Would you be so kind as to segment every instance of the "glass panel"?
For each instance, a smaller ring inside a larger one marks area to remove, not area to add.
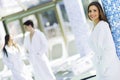
[[[59,4],[60,8],[63,18],[63,19],[65,22],[69,22],[68,16],[63,2],[60,2]]]
[[[0,17],[1,17],[14,13],[24,10],[25,10],[32,7],[42,4],[53,1],[51,0],[0,0],[0,8],[1,12],[0,13]]]
[[[63,23],[62,21],[64,29],[66,37],[67,37],[67,46],[68,44],[67,48],[68,56],[72,56],[76,54],[77,54],[77,47],[76,47],[74,34],[72,32],[71,26],[69,21],[67,13],[63,2],[58,3],[59,6],[58,10],[60,10],[60,12],[59,14],[61,14],[61,16],[59,15],[62,19]]]
[[[9,34],[10,34],[14,36],[16,41],[19,42],[17,43],[22,45],[23,43],[23,36],[22,29],[21,28],[20,23],[17,19],[16,21],[11,22],[7,24],[7,28],[9,32]]]
[[[41,18],[41,23],[44,29],[46,35],[48,39],[49,47],[49,51],[48,56],[49,60],[53,60],[63,58],[61,57],[67,54],[63,52],[65,52],[64,42],[60,28],[60,27],[57,20],[55,12],[53,9],[50,9],[50,10],[43,12],[40,14],[39,15],[40,20]]]
[[[9,14],[10,14],[23,10],[19,4],[18,4],[17,0],[0,0],[0,8],[1,12],[0,13],[0,17],[5,16]]]
[[[38,28],[38,23],[36,18],[35,15],[31,15],[23,18],[23,22],[27,21],[28,20],[32,20],[34,24],[34,27],[37,28]]]
[[[40,17],[42,22],[43,27],[44,25],[45,31],[45,32],[48,38],[57,37],[57,36],[61,36],[61,33],[57,19],[55,15],[55,11],[51,9],[51,10],[41,13]]]
[[[3,46],[4,44],[4,40],[5,32],[4,27],[2,22],[0,20],[0,51],[1,51]],[[0,59],[1,57],[1,52],[0,53]]]
[[[28,8],[42,4],[52,1],[53,0],[22,0],[18,2],[20,2],[20,3]],[[28,3],[29,3],[29,4],[28,5]]]
[[[63,21],[63,25],[66,35],[71,34],[72,31],[71,28],[68,17],[65,7],[63,2],[60,2],[59,4],[59,8],[61,13],[59,14],[61,14],[60,18],[61,16],[63,20],[61,21]]]
[[[5,37],[5,32],[4,27],[2,21],[0,21],[0,40],[4,40],[3,39],[4,35]],[[1,42],[2,41],[0,41],[0,42]]]

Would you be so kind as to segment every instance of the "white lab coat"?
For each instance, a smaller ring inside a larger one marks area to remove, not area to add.
[[[45,35],[41,32],[38,30],[36,28],[33,36],[31,41],[30,38],[30,34],[28,33],[25,38],[24,41],[24,45],[25,47],[28,51],[29,55],[29,59],[33,67],[34,72],[35,80],[55,80],[55,77],[50,67],[49,62],[45,53],[46,53],[48,49],[48,45],[47,40],[45,37]]]
[[[92,31],[89,39],[89,43],[91,48],[95,54],[93,60],[94,64],[95,63],[97,75],[97,80],[120,80],[120,62],[117,56],[115,47],[111,33],[108,23],[104,21],[100,21],[95,27],[93,31]]]
[[[8,46],[6,45],[5,47],[7,51],[8,55],[8,58],[3,52],[3,62],[11,71],[13,76],[13,80],[33,80],[30,74],[29,72],[28,74],[28,70],[27,72],[26,67],[24,63],[20,57],[20,53],[21,54],[18,49],[13,46]]]

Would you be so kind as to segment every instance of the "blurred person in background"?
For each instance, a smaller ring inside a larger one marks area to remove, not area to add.
[[[25,65],[20,56],[21,54],[19,46],[13,41],[13,37],[11,35],[7,34],[5,36],[5,43],[3,49],[3,63],[11,70],[12,74],[12,76],[13,80],[33,80],[31,74],[30,76],[30,72],[29,74]]]
[[[111,32],[110,27],[108,23],[105,15],[101,6],[99,2],[93,2],[89,4],[88,9],[88,15],[89,19],[93,22],[93,26],[91,30],[91,34],[89,40],[90,47],[95,54],[94,53],[93,61],[95,65],[96,70],[96,74],[97,80],[120,80],[120,62],[118,57],[117,56],[115,46]]]
[[[46,55],[46,54],[48,50],[48,42],[45,36],[41,31],[34,28],[34,25],[32,20],[27,20],[27,21],[23,23],[25,24],[23,24],[26,30],[27,32],[28,30],[28,34],[26,36],[25,34],[24,44],[25,48],[27,51],[29,56],[29,60],[33,68],[33,72],[34,74],[35,80],[56,80],[56,79],[52,71],[51,67],[49,63],[49,61]]]

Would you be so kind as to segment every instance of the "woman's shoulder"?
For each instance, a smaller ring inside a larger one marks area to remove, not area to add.
[[[108,23],[109,22],[104,21],[100,21],[100,28],[101,30],[106,32],[109,31],[110,31],[110,27]]]
[[[99,23],[100,25],[109,26],[108,22],[101,20]]]
[[[37,29],[35,29],[35,33],[38,35],[43,35],[44,33]]]
[[[10,48],[7,44],[5,47],[5,48],[8,53],[10,53],[14,50],[11,49],[11,46]]]
[[[11,48],[7,45],[6,44],[5,49],[9,50],[7,49],[9,49]]]
[[[29,38],[30,32],[25,32],[24,37],[25,40]]]

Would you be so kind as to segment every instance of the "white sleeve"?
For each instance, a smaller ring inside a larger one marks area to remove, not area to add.
[[[24,50],[27,54],[28,52],[28,43],[29,45],[28,40],[29,33],[27,32],[26,31],[23,44]]]
[[[47,39],[43,33],[41,31],[41,35],[39,35],[40,39],[40,45],[41,45],[39,49],[41,50],[39,50],[41,54],[42,53],[43,54],[47,52],[48,50],[48,43]]]
[[[113,51],[115,51],[115,46],[114,43],[112,35],[109,27],[108,23],[104,23],[106,24],[103,24],[103,26],[100,26],[101,28],[98,35],[98,42],[97,46],[101,49],[103,50],[107,50],[108,52],[108,49],[111,49],[109,48],[114,49]]]
[[[102,25],[98,27],[101,27],[99,31],[98,32],[98,37],[97,35],[98,39],[97,45],[101,50],[103,48],[105,39],[106,39],[106,35],[107,31],[106,33],[107,29],[107,26],[105,25]]]
[[[10,62],[8,57],[4,55],[3,54],[2,60],[5,65],[9,68],[11,69],[13,66],[14,65]]]
[[[112,35],[108,24],[106,23],[104,24],[102,24],[104,25],[99,27],[102,27],[98,36],[98,46],[100,50],[102,50],[100,54],[99,53],[100,57],[100,61],[99,59],[100,66],[103,68],[103,72],[104,74],[111,65],[112,60],[111,62],[112,59],[109,59],[113,57],[111,57],[112,55],[112,54],[116,53],[115,48],[115,47]]]

